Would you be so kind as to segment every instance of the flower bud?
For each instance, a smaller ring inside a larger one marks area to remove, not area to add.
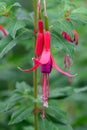
[[[63,31],[62,34],[62,35],[67,41],[72,42],[73,42],[73,41],[68,33]]]

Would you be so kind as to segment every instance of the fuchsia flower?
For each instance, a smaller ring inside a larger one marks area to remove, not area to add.
[[[38,58],[33,58],[34,63],[35,65],[33,67],[26,70],[24,70],[19,67],[17,68],[20,70],[24,72],[28,72],[34,70],[38,67],[40,66],[40,70],[43,75],[42,91],[43,105],[43,106],[48,107],[48,103],[49,89],[49,73],[51,72],[52,68],[54,68],[59,72],[69,77],[73,77],[77,75],[76,74],[72,75],[70,73],[66,72],[65,72],[59,68],[59,65],[58,67],[51,53],[50,48],[50,42],[51,38],[50,33],[51,32],[47,31],[45,32],[44,33],[44,41],[42,53],[41,52],[41,51],[40,49],[40,53],[38,51],[37,56],[38,54],[42,54],[38,56],[40,57]],[[40,47],[36,45],[37,49],[38,48]],[[37,50],[39,51],[39,49]],[[42,41],[41,42],[42,44]]]
[[[7,36],[7,33],[2,25],[0,25],[0,30],[3,32],[4,36]]]
[[[63,31],[62,34],[63,37],[68,41],[72,43],[75,43],[75,45],[78,45],[78,34],[76,30],[73,30],[74,39],[72,39],[70,35],[66,32]],[[68,73],[71,65],[71,60],[69,55],[67,53],[64,57],[64,64],[65,68],[68,68]],[[71,82],[71,78],[69,76],[68,78],[69,82]],[[70,22],[70,19],[69,18],[65,19],[69,22]]]
[[[48,31],[49,29],[48,23],[48,19],[46,11],[46,4],[45,0],[44,1],[44,7],[45,29],[47,31],[44,31],[43,22],[41,19],[41,14],[40,16],[41,11],[40,6],[40,0],[38,0],[38,14],[39,18],[38,23],[38,31],[37,35],[35,51],[35,56],[37,57],[33,58],[32,59],[34,63],[34,66],[31,68],[24,70],[22,68],[18,67],[18,69],[24,72],[29,72],[34,70],[38,68],[39,67],[40,67],[40,71],[42,75],[42,93],[43,105],[44,107],[48,107],[48,98],[50,93],[49,92],[49,75],[54,67],[58,72],[59,72],[69,77],[73,77],[77,75],[75,74],[73,74],[73,75],[68,72],[63,71],[56,63],[51,53],[50,47],[51,39],[50,31]],[[62,32],[62,36],[67,40],[71,42],[75,42],[76,46],[78,44],[78,40],[77,36],[78,36],[75,30],[73,31],[74,35],[74,39],[71,39],[70,35],[66,32]],[[68,56],[66,56],[65,59],[66,68],[67,66],[69,67],[71,63],[71,62]],[[45,118],[44,109],[42,110],[43,114],[42,112],[42,118]],[[70,20],[69,18],[68,21]]]
[[[73,29],[74,39],[72,39],[68,33],[63,31],[62,34],[63,37],[68,41],[72,43],[75,43],[75,45],[78,45],[78,34],[75,29],[74,31]],[[69,56],[69,55],[66,54],[64,57],[64,62],[65,68],[68,68],[69,69],[71,65],[71,60]]]
[[[63,37],[68,41],[72,43],[75,43],[75,45],[78,45],[78,32],[77,34],[76,30],[73,30],[74,39],[72,39],[68,33],[63,31],[62,34]],[[64,58],[64,62],[65,68],[68,68],[69,69],[71,65],[71,60],[69,56],[69,55],[66,54]]]

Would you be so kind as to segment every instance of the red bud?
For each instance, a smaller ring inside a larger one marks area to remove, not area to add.
[[[63,31],[62,34],[62,35],[67,41],[72,42],[73,42],[73,41],[68,33]]]
[[[69,23],[71,19],[67,17],[66,19]]]

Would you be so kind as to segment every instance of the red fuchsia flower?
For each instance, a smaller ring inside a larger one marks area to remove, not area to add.
[[[59,68],[59,67],[56,63],[51,53],[50,48],[50,42],[51,38],[49,30],[48,32],[47,30],[44,34],[44,44],[42,53],[40,57],[38,58],[33,58],[33,59],[35,65],[33,67],[26,70],[24,70],[19,67],[17,68],[20,70],[24,72],[28,72],[34,70],[38,67],[40,66],[40,70],[42,74],[43,78],[42,79],[43,83],[42,81],[42,94],[43,102],[43,106],[48,107],[48,103],[49,89],[49,75],[52,69],[53,68],[54,68],[59,72],[69,77],[73,77],[77,75],[75,74],[73,75],[67,72],[65,72]]]
[[[76,30],[73,30],[74,39],[72,39],[70,35],[66,32],[63,31],[62,34],[63,37],[68,41],[72,43],[75,43],[75,45],[78,45],[78,32],[77,34]],[[64,62],[65,68],[68,68],[69,69],[71,65],[71,60],[69,56],[69,55],[66,54],[64,58]]]
[[[72,43],[75,43],[75,45],[78,45],[78,34],[76,30],[73,30],[74,39],[72,39],[70,35],[66,32],[63,31],[62,34],[63,37],[68,41]],[[64,57],[64,64],[65,68],[68,68],[68,73],[71,65],[71,60],[69,55],[67,53]],[[71,83],[71,79],[72,78],[68,77],[69,82]]]
[[[0,25],[0,32],[1,30],[5,37],[6,35],[7,37],[7,32],[6,31],[2,25]]]

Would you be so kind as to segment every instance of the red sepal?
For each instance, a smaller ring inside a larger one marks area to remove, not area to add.
[[[51,38],[50,33],[49,31],[46,31],[44,35],[44,48],[46,51],[50,50],[50,42]]]

